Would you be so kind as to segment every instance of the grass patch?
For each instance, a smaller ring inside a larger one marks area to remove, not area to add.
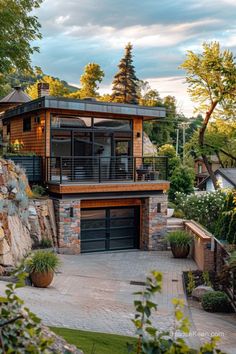
[[[132,337],[116,335],[115,334],[111,334],[92,332],[84,331],[73,329],[62,328],[54,327],[50,327],[52,331],[64,338],[67,342],[76,346],[84,352],[84,354],[92,354],[90,353],[99,354],[127,354],[127,343],[133,344],[136,343],[136,339]]]

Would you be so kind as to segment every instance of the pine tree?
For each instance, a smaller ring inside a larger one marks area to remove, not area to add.
[[[118,102],[134,104],[138,104],[138,79],[135,73],[135,69],[133,65],[132,52],[132,46],[129,42],[125,48],[125,53],[124,57],[120,61],[118,67],[119,69],[116,75],[114,76],[112,92],[112,102]]]

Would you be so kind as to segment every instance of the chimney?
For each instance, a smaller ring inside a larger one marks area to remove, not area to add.
[[[45,96],[49,96],[49,85],[48,83],[40,82],[42,83],[38,83],[38,96],[39,98]]]

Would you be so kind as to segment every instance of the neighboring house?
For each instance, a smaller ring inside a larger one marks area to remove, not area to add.
[[[197,157],[199,158],[195,159],[194,167],[195,171],[195,185],[197,186],[203,182],[209,174],[208,173],[207,169],[203,160],[201,157]],[[210,162],[212,166],[213,171],[215,171],[219,168],[221,167],[221,166],[218,159],[216,155],[212,155],[210,158]]]
[[[220,168],[214,172],[215,175],[220,188],[225,189],[232,189],[236,188],[236,168]],[[199,183],[199,188],[208,192],[214,191],[215,189],[212,182],[211,178],[208,176],[200,185]]]
[[[54,201],[55,212],[58,229],[58,245],[61,252],[74,253],[138,248],[148,250],[154,250],[161,249],[166,228],[167,192],[170,183],[166,180],[167,172],[167,159],[163,157],[143,157],[143,121],[165,118],[165,109],[157,107],[145,107],[133,105],[98,102],[94,100],[76,100],[46,96],[21,105],[17,108],[6,111],[3,120],[3,138],[13,143],[17,140],[23,143],[23,151],[32,151],[42,157],[43,173],[42,181],[46,184],[49,195]]]
[[[31,101],[31,98],[24,92],[20,86],[16,86],[8,95],[0,99],[0,114],[10,108],[12,108],[24,103]]]

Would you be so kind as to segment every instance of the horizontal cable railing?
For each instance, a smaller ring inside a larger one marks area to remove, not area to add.
[[[47,181],[60,183],[60,184],[72,182],[83,183],[87,183],[91,182],[98,183],[103,183],[111,181],[141,181],[166,180],[168,175],[168,158],[164,156],[152,157],[115,156],[106,157],[100,156],[93,156],[95,157],[88,156],[66,157],[50,157],[46,158]]]

